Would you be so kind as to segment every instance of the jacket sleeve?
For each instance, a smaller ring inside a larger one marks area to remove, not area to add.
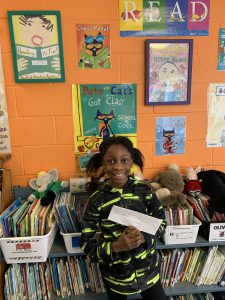
[[[154,238],[157,237],[157,238],[162,236],[164,234],[165,230],[167,223],[166,225],[165,213],[163,208],[160,202],[155,194],[151,192],[149,192],[146,196],[145,200],[147,201],[148,215],[159,219],[162,219],[162,222],[160,226],[155,235],[155,237],[151,235],[146,233],[143,233],[144,236],[147,244],[147,249],[151,248]]]
[[[90,256],[91,260],[97,261],[101,263],[109,263],[116,259],[112,252],[112,245],[111,247],[112,242],[107,242],[100,238],[97,238],[100,225],[101,221],[101,214],[100,212],[101,208],[98,201],[95,196],[91,196],[83,218],[83,227],[82,234],[80,240],[80,247],[86,254]]]

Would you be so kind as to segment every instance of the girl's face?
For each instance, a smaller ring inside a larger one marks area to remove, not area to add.
[[[124,146],[120,145],[111,145],[108,149],[104,157],[103,162],[103,167],[105,171],[108,175],[109,177],[109,181],[110,185],[116,188],[123,188],[127,181],[128,181],[128,177],[133,164],[133,160],[130,153]]]

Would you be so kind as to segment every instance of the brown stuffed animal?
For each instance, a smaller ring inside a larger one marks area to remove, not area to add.
[[[163,206],[169,205],[174,206],[178,206],[184,203],[186,199],[186,195],[182,193],[184,188],[184,183],[182,175],[179,172],[179,168],[176,164],[173,164],[169,165],[168,170],[161,172],[154,182],[150,183],[150,184],[155,192],[160,201]]]

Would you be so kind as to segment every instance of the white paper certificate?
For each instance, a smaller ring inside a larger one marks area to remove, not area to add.
[[[161,219],[155,218],[141,213],[131,210],[117,206],[113,205],[113,206],[109,215],[108,219],[112,221],[123,225],[135,227],[141,231],[154,235],[157,231],[162,221]]]

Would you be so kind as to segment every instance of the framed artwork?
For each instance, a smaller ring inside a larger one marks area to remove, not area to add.
[[[11,41],[14,67],[15,81],[18,83],[41,82],[61,82],[65,81],[63,54],[61,28],[60,11],[8,11],[8,17]]]
[[[145,105],[160,105],[183,104],[190,104],[191,88],[192,60],[193,46],[193,40],[189,39],[169,40],[150,39],[146,41],[146,94]]]

